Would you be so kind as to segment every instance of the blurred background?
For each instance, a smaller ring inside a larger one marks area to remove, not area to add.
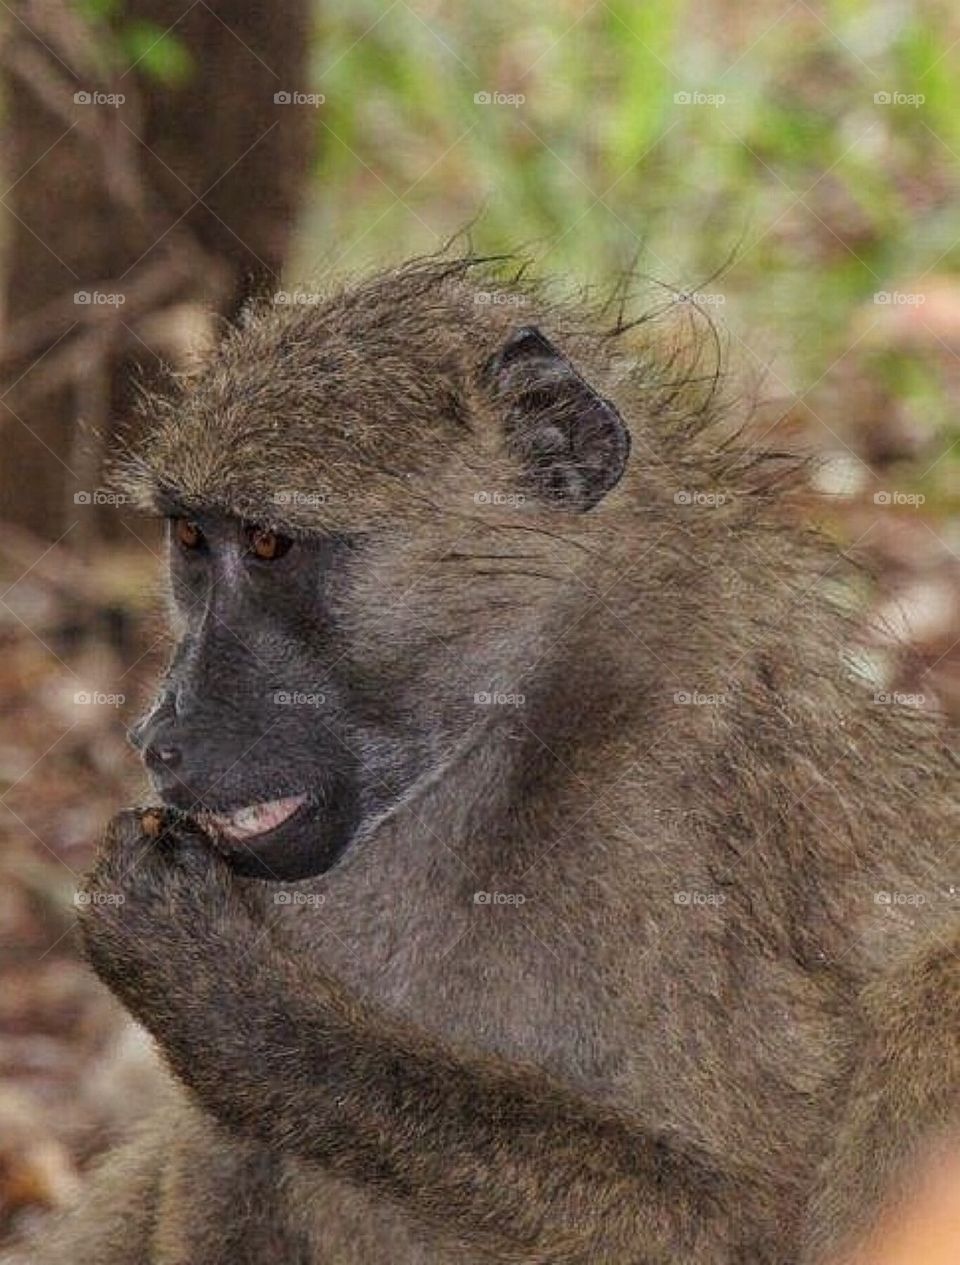
[[[144,1044],[76,958],[74,887],[105,818],[138,795],[139,770],[124,737],[164,659],[163,598],[156,530],[128,514],[103,473],[106,456],[136,435],[135,394],[204,353],[249,301],[302,303],[337,277],[439,248],[467,227],[475,250],[522,252],[533,271],[602,296],[633,268],[636,310],[663,306],[721,326],[729,359],[761,379],[764,404],[756,441],[816,453],[803,512],[866,562],[862,587],[850,595],[862,631],[850,654],[878,694],[960,715],[960,12],[953,0],[756,0],[748,6],[728,0],[511,0],[318,0],[13,0],[0,6],[3,129],[0,384],[0,1244],[66,1200],[91,1160],[151,1096]]]

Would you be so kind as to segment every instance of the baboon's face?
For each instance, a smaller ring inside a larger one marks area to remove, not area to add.
[[[291,492],[288,474],[269,487],[269,450],[256,460],[257,496],[242,500],[243,518],[222,508],[214,480],[242,475],[243,447],[265,422],[251,410],[225,409],[224,427],[234,427],[235,443],[217,442],[208,403],[196,453],[188,430],[173,439],[163,478],[158,477],[153,502],[168,518],[171,585],[179,640],[160,698],[135,733],[148,770],[163,800],[203,821],[230,849],[240,872],[270,878],[298,878],[330,868],[363,824],[385,810],[438,761],[476,716],[474,697],[491,687],[526,614],[514,566],[511,590],[490,601],[471,600],[462,560],[484,549],[476,537],[485,527],[466,498],[475,488],[514,497],[523,489],[533,512],[590,510],[621,476],[629,443],[616,409],[596,394],[536,329],[519,329],[477,375],[503,437],[487,466],[491,434],[462,421],[459,445],[440,445],[433,488],[394,478],[405,454],[393,451],[403,427],[387,417],[379,437],[368,422],[371,478],[387,473],[387,493],[365,489],[362,450],[355,436],[343,452],[324,440],[323,418],[318,416],[308,473],[323,484],[324,513],[306,531],[284,520]],[[506,532],[522,543],[488,550],[487,579],[529,536]],[[182,449],[181,473],[171,468]]]
[[[164,801],[203,820],[229,847],[241,872],[288,879],[327,868],[336,860],[357,824],[357,758],[343,718],[352,711],[348,673],[337,670],[342,653],[335,629],[335,587],[343,584],[352,547],[346,538],[292,538],[217,514],[174,514],[168,519],[169,567],[178,643],[158,701],[133,732],[152,780]]]

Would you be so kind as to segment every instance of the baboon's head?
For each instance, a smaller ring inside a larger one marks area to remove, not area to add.
[[[495,714],[488,697],[510,691],[534,658],[562,586],[562,557],[543,550],[576,534],[576,521],[601,515],[627,467],[630,440],[621,414],[583,367],[576,334],[557,342],[523,292],[475,283],[468,262],[408,266],[317,303],[275,306],[232,335],[209,365],[171,399],[155,404],[147,449],[133,465],[138,499],[169,522],[169,563],[178,643],[161,696],[136,733],[156,788],[169,803],[204,817],[234,850],[239,869],[289,879],[332,866],[362,824],[388,809],[476,725]]]

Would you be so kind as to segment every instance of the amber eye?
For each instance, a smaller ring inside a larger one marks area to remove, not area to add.
[[[191,550],[196,549],[204,543],[204,535],[196,524],[185,518],[177,518],[174,524],[174,532],[178,544],[185,549]]]
[[[250,533],[250,542],[253,553],[260,559],[271,561],[283,556],[290,548],[293,542],[290,538],[269,530],[253,528]]]

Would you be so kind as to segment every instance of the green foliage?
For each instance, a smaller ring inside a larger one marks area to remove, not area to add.
[[[151,22],[129,15],[125,0],[73,0],[74,8],[93,31],[105,73],[125,72],[135,65],[140,76],[169,88],[177,88],[188,82],[195,67],[194,55],[174,32]]]
[[[178,87],[189,81],[194,67],[194,59],[184,43],[173,34],[164,31],[153,23],[132,19],[121,27],[118,34],[121,46],[131,64],[135,64],[142,75],[168,87]]]
[[[329,265],[357,268],[435,246],[471,220],[474,245],[494,251],[524,245],[541,269],[592,282],[608,280],[630,260],[668,284],[691,290],[733,255],[726,273],[708,287],[725,299],[720,313],[736,339],[762,333],[746,354],[785,365],[772,386],[787,378],[792,389],[818,382],[878,315],[874,294],[906,289],[960,268],[960,11],[943,0],[830,0],[819,6],[615,0],[594,6],[579,0],[516,0],[510,5],[431,3],[385,6],[378,0],[333,0],[320,6],[313,90],[323,92],[315,208],[298,267],[308,271],[320,257]],[[950,417],[942,373],[929,359],[913,360],[916,373],[902,370],[909,353],[889,351],[891,398],[937,419]],[[477,92],[523,95],[522,103],[476,103]]]
[[[115,16],[121,8],[123,0],[74,0],[74,6],[79,14],[89,22],[101,22]]]

